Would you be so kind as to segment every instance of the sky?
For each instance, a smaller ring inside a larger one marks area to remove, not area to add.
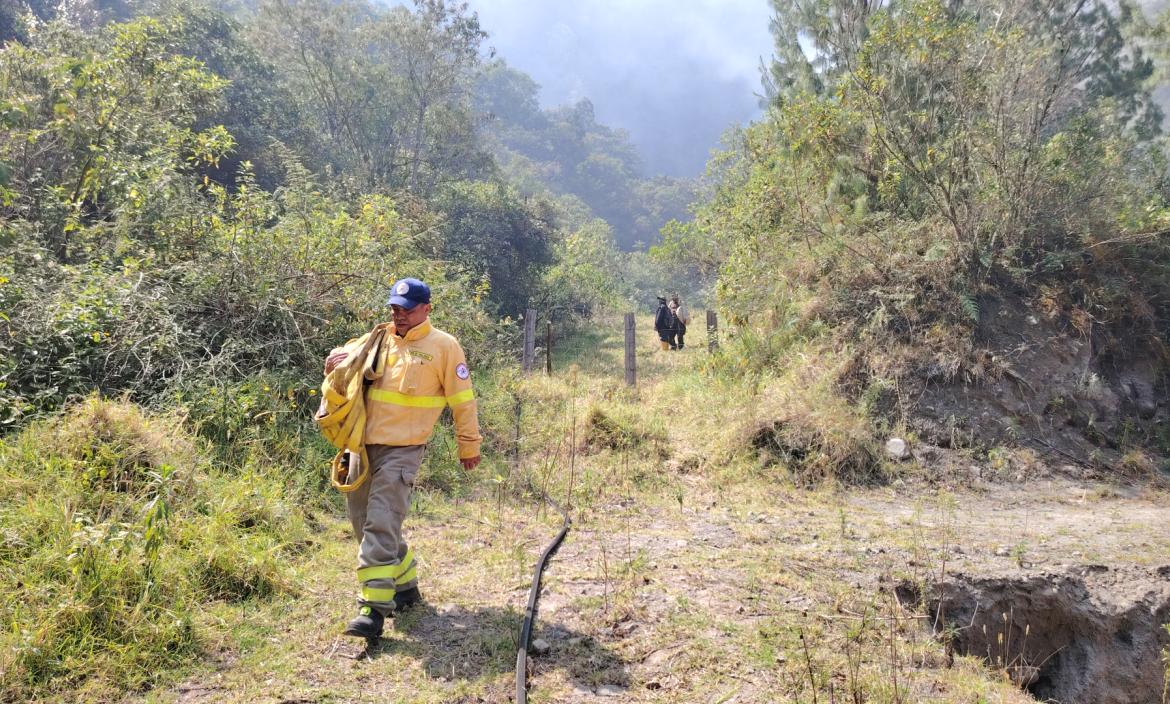
[[[589,97],[599,122],[627,130],[643,157],[646,175],[691,176],[701,174],[711,151],[727,128],[759,117],[760,60],[772,55],[772,40],[767,28],[771,12],[767,0],[468,0],[489,36],[486,43],[512,66],[529,74],[541,85],[542,103],[546,108]]]

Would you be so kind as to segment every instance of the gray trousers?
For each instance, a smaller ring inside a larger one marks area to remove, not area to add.
[[[410,504],[410,497],[425,445],[405,446],[367,445],[366,449],[370,462],[370,477],[359,489],[346,494],[347,510],[358,544],[358,578],[361,588],[360,603],[371,607],[388,616],[394,609],[394,593],[417,587],[415,560],[402,535],[402,525]],[[351,463],[349,477],[355,477],[359,474]]]

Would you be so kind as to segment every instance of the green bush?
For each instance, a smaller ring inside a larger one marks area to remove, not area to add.
[[[436,322],[464,340],[471,360],[479,366],[498,358],[498,341],[509,333],[486,313],[489,301],[513,310],[520,307],[525,277],[539,278],[555,230],[550,209],[529,207],[506,188],[477,183],[463,184],[479,210],[456,198],[441,208],[405,192],[356,192],[346,181],[313,174],[298,154],[278,143],[271,145],[272,171],[279,170],[280,187],[263,189],[246,160],[225,184],[209,178],[235,141],[222,127],[199,128],[217,108],[226,83],[180,50],[187,20],[177,15],[164,20],[145,18],[84,32],[54,23],[0,50],[0,296],[0,425],[16,426],[96,391],[107,395],[128,392],[138,403],[166,396],[166,390],[238,384],[277,368],[289,377],[315,378],[326,351],[380,322],[390,283],[408,274],[428,280],[435,292]],[[497,223],[516,225],[509,236],[483,229],[474,215],[486,213]],[[482,254],[488,270],[468,264],[469,252]],[[525,242],[509,249],[514,234]]]
[[[263,473],[220,473],[197,439],[184,432],[178,416],[150,417],[131,404],[90,398],[58,417],[33,424],[0,445],[0,596],[0,700],[16,700],[83,688],[117,690],[143,687],[189,659],[199,646],[192,625],[201,603],[256,598],[292,590],[289,562],[308,545],[309,528],[300,507],[289,501],[281,483]]]

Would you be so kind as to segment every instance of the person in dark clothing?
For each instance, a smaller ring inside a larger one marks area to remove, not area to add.
[[[655,315],[655,329],[659,336],[662,350],[678,349],[675,342],[678,325],[678,319],[673,312],[667,305],[666,297],[658,297],[658,308]]]
[[[667,305],[676,322],[675,334],[673,338],[674,347],[681,350],[685,347],[684,339],[689,321],[689,313],[685,305],[682,304],[679,296],[675,294]]]

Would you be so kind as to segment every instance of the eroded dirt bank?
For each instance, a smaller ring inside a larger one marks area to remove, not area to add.
[[[1040,701],[1089,702],[1100,704],[1145,704],[1163,701],[1164,669],[1162,653],[1170,639],[1164,626],[1170,618],[1170,567],[1114,567],[1092,565],[1072,567],[1060,572],[1027,573],[1017,570],[1001,575],[956,575],[932,587],[927,612],[936,616],[933,629],[956,653],[981,657],[992,667],[1005,672]]]

